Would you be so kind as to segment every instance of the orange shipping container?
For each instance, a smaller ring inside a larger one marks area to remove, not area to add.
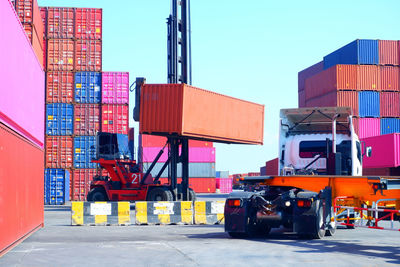
[[[46,137],[46,168],[71,168],[73,161],[73,138],[69,136],[55,136],[53,137]]]
[[[358,84],[357,89],[360,90],[372,90],[376,91],[380,90],[380,71],[379,66],[373,65],[359,65],[358,68]]]
[[[140,133],[151,133],[159,135],[177,134],[183,136],[189,137],[202,138],[208,141],[222,141],[230,143],[257,144],[263,144],[264,106],[250,102],[238,99],[208,91],[184,84],[145,84],[142,89],[141,93],[140,114]]]
[[[380,89],[383,91],[399,91],[400,89],[399,81],[400,75],[400,70],[399,66],[380,66]]]
[[[47,71],[70,71],[74,70],[74,41],[67,39],[49,39],[47,45]]]
[[[352,109],[353,115],[358,116],[358,91],[333,91],[333,92],[317,97],[310,99],[306,99],[306,107],[351,107]]]
[[[93,71],[100,72],[102,68],[102,42],[97,40],[76,40],[76,46],[75,55],[76,63],[75,67],[76,71]]]
[[[74,83],[74,77],[73,72],[63,71],[65,72],[47,72],[46,87],[46,101],[49,103],[72,103],[73,99]]]
[[[16,0],[12,1],[14,2],[15,9],[17,13],[22,24],[28,24],[32,26],[35,30],[40,40],[42,40],[44,32],[44,25],[42,21],[40,10],[38,6],[37,0]]]

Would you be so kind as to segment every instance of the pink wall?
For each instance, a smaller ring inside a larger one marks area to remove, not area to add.
[[[400,134],[396,133],[394,134],[390,134],[373,137],[366,138],[362,139],[367,147],[370,146],[372,147],[372,154],[369,158],[365,156],[363,158],[363,168],[375,168],[396,167],[400,165]]]
[[[189,162],[209,163],[214,162],[215,162],[215,148],[213,147],[190,147],[189,150]],[[146,162],[152,162],[157,155],[161,149],[161,147],[144,147],[143,150],[143,161]],[[166,161],[168,157],[168,149],[166,148],[165,147],[164,152],[158,162],[166,162]]]
[[[11,2],[7,1],[0,1],[0,36],[2,36],[0,43],[0,96],[0,121],[27,138],[39,146],[43,148],[44,138],[44,88],[45,76],[40,64],[13,8]]]

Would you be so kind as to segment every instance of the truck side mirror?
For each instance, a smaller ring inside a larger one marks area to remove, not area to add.
[[[366,155],[367,157],[371,157],[372,153],[372,147],[366,147]]]

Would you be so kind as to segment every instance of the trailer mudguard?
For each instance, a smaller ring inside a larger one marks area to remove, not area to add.
[[[250,198],[255,194],[252,192],[234,192],[229,195],[225,203],[224,213],[225,221],[225,232],[246,233],[248,214],[250,210]],[[229,199],[240,199],[242,204],[240,207],[231,207],[228,205]]]

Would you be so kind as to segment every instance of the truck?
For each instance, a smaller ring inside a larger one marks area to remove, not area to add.
[[[325,108],[312,108],[282,109],[280,113],[279,160],[279,176],[271,176],[245,177],[240,179],[246,190],[231,193],[226,200],[224,212],[225,218],[225,231],[232,237],[266,236],[272,228],[285,227],[302,237],[316,239],[334,235],[337,227],[334,208],[338,199],[345,201],[346,205],[357,206],[384,198],[397,198],[400,194],[399,180],[388,177],[362,177],[362,162],[363,156],[370,156],[372,152],[371,148],[363,146],[354,130],[351,108],[345,107],[327,107]],[[352,213],[353,219],[355,213],[353,208]],[[349,222],[348,226],[355,226]]]

